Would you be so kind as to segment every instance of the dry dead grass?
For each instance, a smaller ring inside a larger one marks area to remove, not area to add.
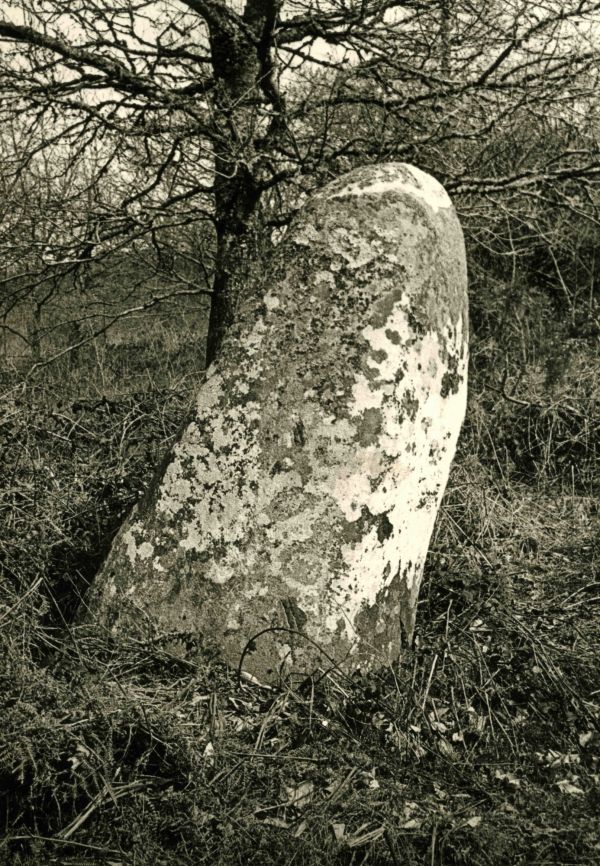
[[[600,676],[597,656],[600,634],[600,517],[592,478],[597,467],[591,393],[571,388],[569,401],[585,414],[588,426],[567,428],[548,445],[548,426],[536,426],[521,406],[503,400],[476,380],[468,423],[431,550],[421,598],[417,640],[393,668],[365,677],[318,671],[300,687],[284,682],[272,689],[241,681],[189,635],[151,642],[111,638],[98,629],[77,630],[68,624],[64,602],[82,591],[115,524],[150,475],[153,462],[185,416],[188,394],[180,389],[149,389],[145,396],[112,392],[103,403],[88,393],[76,402],[65,394],[58,409],[49,387],[12,393],[3,422],[0,548],[4,570],[0,608],[0,861],[9,865],[108,863],[114,866],[268,864],[406,866],[590,866],[600,861]],[[519,399],[539,398],[532,386],[519,392]]]

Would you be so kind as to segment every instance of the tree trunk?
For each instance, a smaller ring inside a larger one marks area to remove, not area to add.
[[[450,42],[451,38],[450,15],[450,0],[442,0],[441,5],[440,42],[441,42],[440,57],[440,70],[442,77],[447,78],[450,74],[450,65],[451,47]]]
[[[213,92],[215,127],[218,142],[215,153],[215,222],[217,237],[217,247],[212,301],[207,342],[207,366],[218,356],[224,336],[235,320],[237,307],[251,282],[249,278],[255,256],[256,241],[260,236],[258,213],[261,195],[259,178],[262,170],[262,159],[255,147],[257,134],[257,105],[266,100],[277,101],[278,96],[270,74],[269,40],[264,37],[271,33],[276,17],[277,3],[272,0],[248,0],[244,13],[244,29],[235,27],[227,14],[211,14],[207,19],[216,85]],[[276,125],[270,125],[267,136],[274,133]]]
[[[29,329],[29,337],[32,359],[35,364],[39,364],[42,358],[41,349],[42,308],[42,306],[39,302],[35,302],[33,310],[32,319]]]
[[[215,207],[217,215],[217,249],[213,282],[213,290],[207,341],[206,364],[210,365],[218,355],[224,336],[235,321],[237,308],[251,283],[252,263],[256,256],[260,227],[253,217],[258,201],[253,178],[247,171],[235,184],[216,184],[217,190]],[[240,167],[233,167],[233,171],[240,172]]]

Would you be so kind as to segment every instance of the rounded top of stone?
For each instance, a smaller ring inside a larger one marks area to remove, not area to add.
[[[443,208],[452,208],[452,203],[443,186],[433,177],[420,169],[405,163],[394,162],[361,167],[328,184],[317,196],[326,199],[365,195],[380,195],[394,192],[419,198],[436,212]]]

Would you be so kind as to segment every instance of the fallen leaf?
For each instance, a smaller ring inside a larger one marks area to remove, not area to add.
[[[342,841],[344,837],[345,833],[345,823],[331,823],[330,826],[336,840],[338,841]]]
[[[509,772],[503,772],[499,770],[496,770],[494,776],[497,779],[504,782],[511,787],[515,788],[519,788],[521,785],[521,780],[513,774]]]
[[[419,829],[422,825],[422,820],[417,818],[412,818],[400,824],[400,829]]]
[[[480,816],[474,816],[465,821],[466,825],[472,828],[475,828],[480,825],[482,821],[482,817]]]
[[[261,824],[272,826],[283,829],[289,829],[290,826],[289,823],[282,819],[277,817],[269,817],[261,820]]]
[[[300,809],[304,808],[310,800],[314,791],[314,783],[308,780],[300,783],[296,786],[292,787],[286,787],[285,789],[287,796],[287,805],[292,805]]]
[[[556,782],[556,784],[562,793],[570,795],[584,795],[585,793],[582,789],[567,779],[561,780]]]
[[[579,746],[584,747],[593,739],[593,731],[588,731],[579,735]]]
[[[448,741],[442,739],[437,742],[437,747],[439,752],[445,757],[452,757],[456,754],[454,749]]]
[[[551,767],[555,767],[563,765],[576,764],[580,764],[580,757],[575,753],[563,753],[553,750],[548,750],[546,754],[536,753],[536,756],[539,762]]]
[[[253,685],[254,685],[266,690],[271,691],[272,687],[268,685],[264,684],[260,681],[254,676],[247,671],[241,670],[240,673],[240,677]]]
[[[205,747],[203,754],[204,758],[209,765],[214,765],[214,755],[215,751],[213,743],[209,741]]]

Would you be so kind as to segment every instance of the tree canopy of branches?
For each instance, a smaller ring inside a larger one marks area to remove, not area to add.
[[[4,283],[8,297],[18,274],[21,287],[46,275],[80,267],[112,251],[143,241],[160,259],[186,236],[199,245],[192,254],[212,275],[212,299],[207,360],[215,358],[244,290],[247,265],[314,188],[357,163],[404,159],[434,173],[454,195],[481,244],[494,246],[499,214],[509,227],[510,243],[543,210],[549,194],[557,207],[594,216],[600,172],[598,109],[600,3],[592,0],[512,0],[484,3],[479,0],[136,0],[109,3],[105,0],[4,0],[0,21],[0,104],[3,200],[0,242],[6,262],[15,262]]]

